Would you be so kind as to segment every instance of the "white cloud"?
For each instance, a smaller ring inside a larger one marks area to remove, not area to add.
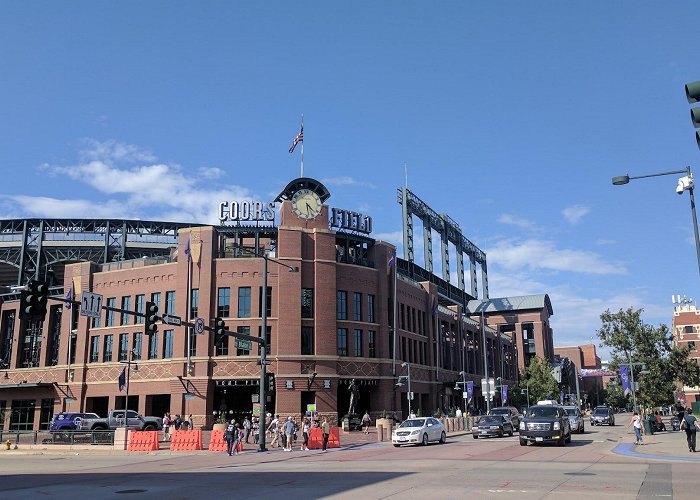
[[[83,161],[95,160],[99,160],[107,162],[155,162],[156,158],[154,154],[149,151],[134,145],[128,144],[114,140],[99,141],[87,138],[81,141],[84,145],[83,149],[79,151],[80,156]]]
[[[372,236],[377,240],[381,240],[386,242],[391,243],[398,247],[398,246],[402,246],[403,242],[403,231],[392,231],[394,232],[376,233]]]
[[[613,274],[626,274],[626,269],[622,263],[613,263],[604,261],[600,255],[589,251],[556,248],[554,242],[550,241],[531,239],[520,241],[513,239],[502,239],[486,251],[490,264],[497,264],[509,270],[527,269],[532,270],[541,270],[564,271],[588,274],[602,275]]]
[[[528,230],[536,230],[537,228],[535,223],[524,218],[509,214],[502,214],[498,217],[497,221],[504,224],[513,225],[520,228]]]
[[[576,205],[569,207],[565,208],[562,212],[563,216],[573,225],[578,224],[579,220],[590,212],[590,208],[582,205]]]
[[[222,177],[226,173],[222,169],[215,167],[200,167],[198,170],[198,174],[201,178],[209,180],[214,180]]]
[[[369,182],[359,181],[351,177],[347,176],[340,176],[338,177],[328,177],[321,180],[322,183],[331,186],[353,186],[364,187],[374,189],[377,187],[375,185]]]

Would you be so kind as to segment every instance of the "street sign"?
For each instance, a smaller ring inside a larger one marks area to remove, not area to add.
[[[194,324],[194,330],[195,334],[203,334],[204,332],[204,321],[203,319],[199,317],[195,319]]]
[[[162,320],[163,324],[165,324],[175,326],[181,326],[181,318],[178,316],[171,315],[165,314],[167,315],[162,316]]]
[[[272,364],[272,361],[267,359],[264,361],[264,365],[267,366]],[[256,362],[257,365],[261,365],[261,361],[259,358]]]
[[[100,317],[103,300],[103,296],[99,294],[88,292],[83,292],[81,296],[80,315],[99,319]]]
[[[464,391],[463,390],[462,395],[463,399],[468,399],[468,392]]]
[[[410,400],[414,400],[414,392],[412,391],[408,392],[407,393],[407,399]]]
[[[237,349],[250,350],[252,349],[252,341],[248,340],[238,339],[236,339],[236,347]]]

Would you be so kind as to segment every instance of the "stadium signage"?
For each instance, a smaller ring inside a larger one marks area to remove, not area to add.
[[[372,232],[372,218],[364,214],[347,210],[335,208],[331,208],[330,228],[338,228],[368,234]]]
[[[274,221],[275,215],[275,202],[269,202],[266,203],[258,201],[223,201],[219,203],[219,219],[222,224],[228,221],[234,222],[247,221],[255,221],[259,222]]]

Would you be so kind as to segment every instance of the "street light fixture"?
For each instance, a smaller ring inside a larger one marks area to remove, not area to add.
[[[682,195],[685,190],[689,192],[693,226],[695,239],[696,253],[698,264],[698,269],[700,273],[700,238],[698,228],[695,204],[694,195],[694,181],[690,166],[683,170],[678,170],[638,176],[632,176],[626,175],[613,177],[612,180],[613,185],[621,185],[628,184],[630,180],[669,175],[687,174],[679,179],[676,189],[677,194]]]

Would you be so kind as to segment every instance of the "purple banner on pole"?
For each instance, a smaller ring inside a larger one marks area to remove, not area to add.
[[[508,385],[502,385],[501,388],[501,395],[502,403],[505,405],[508,398]]]
[[[620,375],[622,388],[625,395],[631,394],[631,386],[629,376],[629,371],[628,373],[629,367],[626,365],[621,365],[619,368]]]
[[[473,398],[473,383],[472,381],[468,381],[466,385],[467,397],[467,398],[470,402]]]

